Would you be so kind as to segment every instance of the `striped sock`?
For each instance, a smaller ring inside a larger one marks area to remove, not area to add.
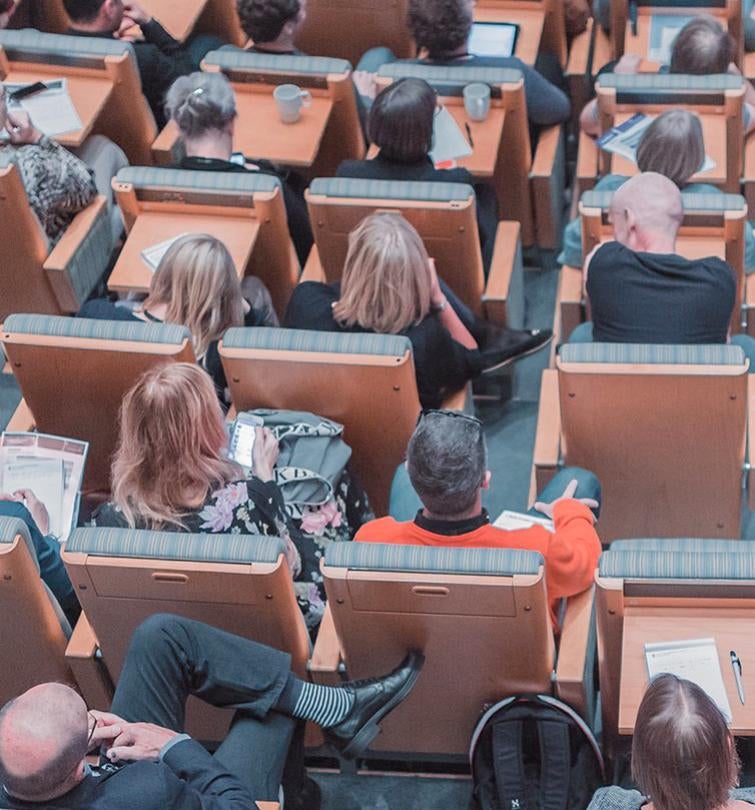
[[[299,719],[309,720],[325,728],[331,727],[343,721],[350,713],[354,704],[354,695],[348,690],[338,687],[323,686],[307,682],[301,682],[301,689],[292,712],[292,716]]]

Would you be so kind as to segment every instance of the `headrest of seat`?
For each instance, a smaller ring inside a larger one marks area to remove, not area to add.
[[[662,73],[653,74],[649,73],[628,74],[618,73],[606,73],[600,75],[597,81],[601,87],[615,88],[621,91],[643,92],[650,89],[655,93],[666,93],[670,95],[688,92],[708,92],[713,93],[742,88],[744,81],[741,76],[730,74],[694,75]]]
[[[466,201],[475,196],[474,188],[466,184],[407,181],[393,181],[356,178],[315,178],[309,188],[310,195],[349,198],[385,199],[397,200],[442,202],[451,201]]]
[[[755,556],[733,552],[711,553],[688,551],[679,552],[650,550],[620,551],[609,550],[601,555],[599,562],[599,575],[604,578],[649,579],[751,580],[755,579]]]
[[[280,179],[272,175],[258,172],[224,172],[198,171],[157,167],[128,166],[118,172],[115,182],[132,184],[136,189],[161,188],[170,188],[197,191],[225,192],[239,194],[259,192],[271,192],[282,186]]]
[[[286,549],[285,543],[280,537],[231,534],[198,534],[124,529],[120,528],[79,528],[74,531],[65,547],[66,553],[83,553],[98,557],[113,557],[192,561],[214,563],[275,564]]]
[[[613,541],[610,545],[610,551],[641,551],[727,553],[740,553],[755,554],[755,541],[720,539],[688,538],[632,538]]]
[[[134,49],[131,43],[105,37],[78,36],[44,33],[34,29],[11,30],[7,29],[0,31],[0,43],[12,60],[20,60],[26,56],[35,57],[33,61],[86,66],[87,57],[96,57],[96,62],[102,63],[107,56],[120,56],[126,52],[134,56]]]
[[[378,72],[379,76],[396,79],[403,78],[418,78],[423,79],[435,87],[441,95],[462,95],[464,86],[470,83],[479,82],[491,85],[516,84],[524,79],[521,70],[509,68],[439,66],[404,62],[395,62],[383,65]]]
[[[745,356],[741,347],[727,344],[705,345],[621,344],[617,343],[566,343],[561,348],[559,357],[560,363],[601,363],[643,365],[696,365],[741,366],[745,365]]]
[[[171,324],[101,320],[32,314],[12,314],[4,321],[4,333],[103,340],[122,341],[178,345],[191,338],[191,332],[184,326]]]
[[[21,536],[26,543],[37,571],[39,571],[39,565],[35,548],[32,541],[28,528],[25,522],[19,518],[13,517],[0,517],[0,544],[7,545],[12,544],[15,540],[17,536]]]
[[[227,330],[222,341],[223,348],[234,349],[259,349],[298,352],[320,352],[324,353],[404,357],[407,352],[411,352],[411,341],[405,336],[386,335],[366,333],[343,333],[263,327],[235,327]]]
[[[685,214],[706,213],[747,212],[747,204],[743,195],[711,192],[707,193],[683,192],[681,196],[683,209]],[[580,202],[586,207],[599,209],[603,211],[609,210],[615,191],[600,191],[590,190],[583,193]]]
[[[365,542],[346,543],[333,543],[327,547],[325,555],[326,565],[333,568],[345,568],[353,570],[464,574],[471,575],[537,575],[545,560],[539,552],[510,549],[498,549],[435,547],[414,546]]]
[[[349,72],[352,67],[348,60],[319,56],[280,54],[263,54],[231,47],[225,47],[208,53],[203,60],[206,65],[241,71],[246,70],[260,72],[295,74],[319,74],[324,76]]]

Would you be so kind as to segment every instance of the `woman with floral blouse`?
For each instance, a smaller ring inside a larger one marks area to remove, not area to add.
[[[373,516],[365,495],[345,470],[334,489],[333,498],[323,506],[304,509],[301,518],[290,517],[274,475],[279,443],[268,429],[259,429],[253,452],[253,475],[245,479],[241,467],[227,457],[227,433],[212,381],[204,370],[193,364],[177,363],[148,370],[124,399],[121,410],[120,439],[113,463],[113,500],[98,509],[92,520],[93,525],[204,533],[232,533],[280,536],[287,545],[287,560],[294,579],[295,592],[309,629],[314,631],[322,617],[325,596],[318,564],[330,542],[351,540],[356,530]]]

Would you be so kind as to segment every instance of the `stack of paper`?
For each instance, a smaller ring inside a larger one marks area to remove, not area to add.
[[[505,510],[499,516],[493,524],[497,528],[512,531],[526,529],[536,525],[542,526],[551,533],[555,530],[552,520],[544,517],[538,517],[528,514]]]
[[[433,146],[430,157],[435,165],[447,163],[472,154],[472,149],[452,115],[443,107],[436,113],[434,121]]]
[[[83,124],[71,99],[67,86],[67,82],[65,78],[44,81],[47,89],[29,96],[16,102],[9,101],[9,110],[22,109],[28,113],[34,126],[46,135],[52,137],[82,129]],[[6,84],[5,89],[8,98],[14,92],[27,86],[23,84]]]
[[[141,251],[141,259],[145,262],[152,272],[156,271],[160,263],[165,255],[175,242],[190,234],[186,233],[182,233],[178,235],[145,249]]]

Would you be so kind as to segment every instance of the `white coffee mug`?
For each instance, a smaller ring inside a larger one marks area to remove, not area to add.
[[[465,110],[470,119],[477,122],[484,121],[487,117],[490,109],[491,99],[491,91],[489,85],[482,83],[473,83],[464,87],[463,93]]]
[[[312,101],[310,92],[302,89],[293,84],[284,84],[278,86],[273,93],[280,119],[284,123],[288,124],[297,122],[300,117],[302,107],[309,107]]]

